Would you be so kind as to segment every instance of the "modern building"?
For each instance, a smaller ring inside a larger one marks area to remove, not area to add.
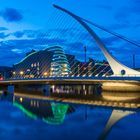
[[[46,49],[46,51],[53,52],[53,57],[51,63],[51,70],[50,75],[53,76],[65,76],[69,75],[71,70],[70,71],[70,66],[67,58],[65,54],[63,49],[61,48],[63,47],[57,46],[53,46],[55,47],[50,47]]]
[[[71,76],[96,76],[107,75],[111,75],[113,73],[110,66],[107,61],[96,61],[91,58],[89,58],[87,62],[81,62],[77,60],[74,57],[71,61],[72,65],[70,65],[71,69]],[[69,62],[69,59],[68,60]]]
[[[32,52],[26,53],[26,57],[21,61],[13,66],[13,73],[12,78],[38,78],[42,77],[55,76],[55,77],[60,76],[95,76],[108,75],[112,74],[112,71],[109,65],[106,61],[101,62],[93,60],[92,58],[89,58],[87,62],[80,62],[80,61],[76,59],[74,55],[66,54],[62,48],[63,47],[57,46],[51,46],[53,47],[49,47],[44,50],[36,51],[34,50],[30,51]]]
[[[75,56],[70,54],[66,54],[67,59],[70,66],[71,71],[70,72],[70,76],[76,76],[77,74],[77,66],[79,61],[75,58]]]
[[[93,75],[98,76],[106,76],[114,74],[113,73],[113,72],[108,62],[106,61],[97,61],[99,62],[95,62],[94,68]]]
[[[32,50],[31,52],[27,53],[25,58],[21,61],[13,66],[13,73],[12,77],[15,78],[35,78],[51,76],[64,76],[69,75],[70,71],[70,67],[67,59],[65,54],[63,50],[60,46],[55,46],[44,49],[46,50],[36,51]]]

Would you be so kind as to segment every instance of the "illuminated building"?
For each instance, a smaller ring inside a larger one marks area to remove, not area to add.
[[[53,46],[55,47],[50,47],[46,49],[46,50],[54,53],[53,58],[51,64],[51,74],[49,75],[54,76],[65,76],[69,75],[70,71],[70,68],[69,63],[63,49],[61,48],[63,47],[57,46]]]
[[[40,51],[35,51],[27,54],[25,58],[18,63],[13,66],[14,71],[13,73],[13,77],[16,78],[33,78],[43,76],[43,75],[45,72],[50,73],[51,62],[53,55],[53,53],[51,52],[46,51],[48,50],[42,50]]]
[[[64,76],[69,74],[70,72],[70,67],[68,61],[64,52],[62,48],[58,46],[52,46],[54,47],[50,47],[44,50],[36,51],[32,50],[31,52],[27,53],[25,58],[21,61],[13,66],[13,73],[12,77],[15,78],[37,78],[41,77],[56,76]]]
[[[17,64],[16,63],[13,67],[14,70],[13,71],[12,78],[38,78],[52,76],[56,76],[54,77],[61,76],[94,76],[99,75],[110,74],[112,71],[109,70],[111,69],[108,63],[103,61],[104,62],[98,62],[94,60],[91,58],[86,62],[81,62],[76,59],[74,55],[66,54],[65,54],[63,49],[59,46],[53,46],[48,48],[47,48],[44,50],[38,51],[32,50],[31,52],[27,53],[25,58]]]

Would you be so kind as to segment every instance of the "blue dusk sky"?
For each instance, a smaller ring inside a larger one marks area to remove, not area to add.
[[[120,34],[132,40],[138,44],[140,44],[140,0],[76,0],[12,0],[1,0],[0,3],[0,65],[11,66],[15,63],[19,62],[25,55],[25,53],[31,51],[32,49],[39,50],[45,49],[46,47],[54,45],[59,45],[63,46],[66,53],[70,53],[76,55],[77,59],[83,60],[84,54],[83,45],[87,45],[87,51],[88,57],[91,57],[95,59],[103,60],[105,59],[99,48],[95,42],[85,30],[75,21],[69,16],[54,8],[52,4],[56,4],[76,14],[77,15],[89,20],[108,29],[109,30]],[[123,41],[90,25],[90,26],[98,35],[102,40],[111,53],[120,61],[128,66],[132,67],[132,59],[134,53],[136,60],[136,67],[140,67],[140,47],[135,46],[125,41]]]

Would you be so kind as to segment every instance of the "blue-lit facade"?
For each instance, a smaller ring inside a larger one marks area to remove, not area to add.
[[[46,51],[52,52],[54,53],[51,64],[51,70],[50,75],[53,76],[68,76],[70,73],[71,72],[69,63],[63,49],[61,48],[63,47],[57,46],[53,46],[55,47],[51,47],[45,50],[48,50]]]
[[[108,63],[106,62],[98,62],[89,57],[89,59],[86,63],[78,61],[75,57],[74,55],[66,54],[62,48],[63,47],[57,46],[53,46],[45,49],[46,50],[36,51],[32,50],[31,52],[27,53],[25,58],[21,61],[13,66],[13,71],[12,78],[39,78],[51,76],[57,77],[57,76],[61,77],[66,76],[95,76],[108,75],[112,74],[112,71]]]
[[[38,78],[52,76],[65,76],[69,75],[70,71],[70,67],[66,56],[63,50],[60,46],[52,46],[54,47],[50,47],[44,50],[38,51],[32,51],[29,53],[27,53],[25,58],[21,61],[13,66],[13,73],[12,78]]]

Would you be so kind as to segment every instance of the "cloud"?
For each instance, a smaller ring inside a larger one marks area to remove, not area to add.
[[[122,22],[129,23],[127,24],[132,25],[136,22],[135,21],[131,22],[133,21],[131,20],[135,20],[137,17],[139,22],[140,7],[139,9],[140,1],[138,0],[129,0],[129,5],[124,5],[119,8],[114,16],[117,21]]]
[[[138,0],[133,0],[132,3],[132,7],[131,5],[133,13],[138,14],[139,16],[140,12],[140,7],[139,9],[140,1]]]
[[[125,29],[131,27],[130,24],[124,23],[120,23],[122,24],[115,24],[107,27],[108,29],[113,30],[118,30]]]
[[[24,33],[25,32],[20,31],[16,31],[18,32],[13,33],[14,36],[18,38],[19,38],[23,37]]]
[[[138,23],[133,27],[138,28],[140,27],[140,23]]]
[[[121,23],[125,23],[126,25],[126,23],[130,24],[128,20],[130,17],[131,14],[133,13],[127,12],[131,10],[127,7],[121,7],[118,11],[114,16],[115,19]],[[124,9],[125,9],[125,10],[124,11]]]
[[[40,30],[25,30],[21,31],[17,31],[11,34],[17,38],[22,38],[24,36],[31,39],[39,38],[42,39],[40,38],[44,38],[48,37],[48,33]]]
[[[115,36],[111,36],[113,37],[101,38],[101,39],[106,46],[111,46],[115,43],[120,40],[120,39]]]
[[[0,35],[0,39],[3,39],[9,36],[11,34],[6,34],[3,32],[1,32]]]
[[[105,10],[110,10],[108,11],[112,10],[112,7],[108,5],[98,4],[97,7]]]
[[[23,51],[19,49],[13,48],[15,49],[10,50],[13,52],[20,53],[18,54],[23,53]]]
[[[16,9],[12,8],[5,8],[4,10],[0,11],[0,15],[5,21],[10,22],[17,22],[22,20],[23,18],[23,14],[22,16],[21,12]]]
[[[13,63],[10,64],[12,64],[19,61],[19,60],[25,56],[25,53],[31,51],[32,49],[41,50],[46,48],[49,46],[58,45],[63,46],[66,53],[75,55],[77,59],[82,60],[84,59],[84,51],[83,46],[86,45],[87,47],[87,58],[90,57],[101,60],[105,58],[103,54],[95,42],[87,32],[83,32],[75,29],[70,28],[72,29],[64,29],[64,31],[61,29],[55,29],[47,31],[35,30],[28,30],[18,31],[11,34],[18,38],[13,40],[8,40],[2,44],[1,43],[0,52],[4,52],[5,49],[6,51],[5,56],[3,53],[2,54],[1,59],[5,58],[9,58],[9,56],[13,57]],[[101,39],[107,47],[110,52],[115,56],[118,58],[122,57],[121,54],[125,56],[126,56],[124,53],[131,55],[132,51],[135,55],[139,51],[139,47],[137,50],[132,47],[127,44],[123,44],[123,42],[117,38],[111,36],[105,37],[103,34]],[[122,61],[126,60],[127,61],[128,59],[124,57]],[[8,45],[3,45],[6,43]]]
[[[5,27],[0,27],[0,31],[4,31],[9,29]]]

